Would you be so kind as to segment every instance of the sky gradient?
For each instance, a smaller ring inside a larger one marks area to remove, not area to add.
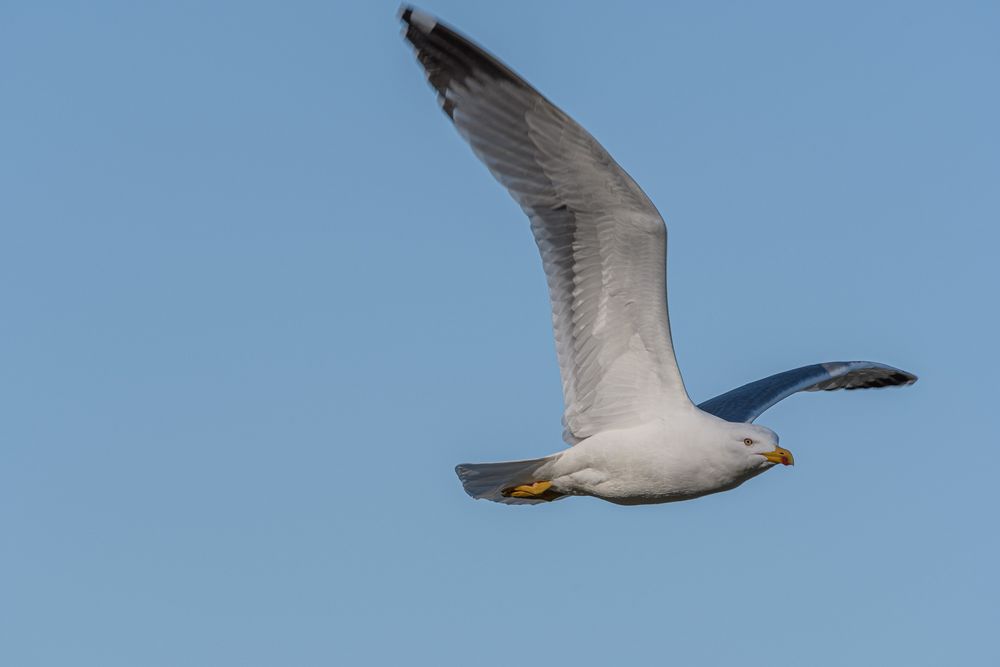
[[[440,1],[423,6],[490,49],[591,131],[642,186],[668,220],[670,308],[677,358],[696,402],[764,375],[823,360],[871,359],[906,368],[922,379],[909,389],[796,395],[762,416],[797,461],[724,494],[672,505],[625,508],[582,497],[539,507],[509,507],[468,499],[452,471],[455,463],[540,456],[560,449],[562,401],[544,279],[525,217],[450,127],[399,32],[395,2],[5,3],[0,7],[0,347],[3,351],[0,437],[0,663],[19,667],[386,664],[997,665],[998,576],[996,354],[1000,178],[1000,8],[994,3],[557,3]]]

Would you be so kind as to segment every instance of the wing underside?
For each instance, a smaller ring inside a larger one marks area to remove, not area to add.
[[[565,437],[571,444],[607,428],[640,424],[668,413],[672,405],[689,404],[673,353],[666,302],[666,230],[663,220],[645,194],[589,133],[502,63],[451,28],[412,8],[403,8],[404,35],[412,45],[446,114],[479,158],[527,214],[542,259],[551,299],[554,332],[565,401]]]

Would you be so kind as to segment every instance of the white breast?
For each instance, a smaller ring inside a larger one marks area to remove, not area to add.
[[[759,472],[747,470],[744,457],[735,456],[722,444],[726,435],[713,422],[716,418],[703,419],[699,414],[680,421],[675,416],[670,422],[658,421],[627,429],[605,431],[583,441],[563,453],[546,472],[560,492],[577,495],[593,495],[616,503],[631,504],[680,501],[734,488]]]

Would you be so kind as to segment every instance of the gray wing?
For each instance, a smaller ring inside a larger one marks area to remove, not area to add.
[[[815,364],[776,374],[729,391],[700,404],[699,408],[723,419],[734,422],[752,422],[769,408],[790,395],[802,391],[875,388],[880,387],[910,385],[917,381],[917,376],[905,371],[879,363],[863,361],[816,363]]]
[[[451,28],[419,10],[403,8],[404,36],[411,44],[446,113],[477,156],[518,203],[529,218],[547,278],[565,403],[564,436],[571,445],[602,430],[645,423],[690,404],[674,356],[666,308],[666,228],[662,219],[646,195],[590,134],[502,63]]]

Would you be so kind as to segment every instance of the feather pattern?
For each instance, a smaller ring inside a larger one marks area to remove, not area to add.
[[[527,214],[542,259],[551,299],[554,332],[565,402],[564,437],[571,445],[606,429],[639,425],[690,406],[676,362],[670,335],[666,297],[666,226],[648,197],[589,133],[493,56],[432,17],[408,7],[401,12],[406,39],[412,44],[443,109],[470,147]]]

